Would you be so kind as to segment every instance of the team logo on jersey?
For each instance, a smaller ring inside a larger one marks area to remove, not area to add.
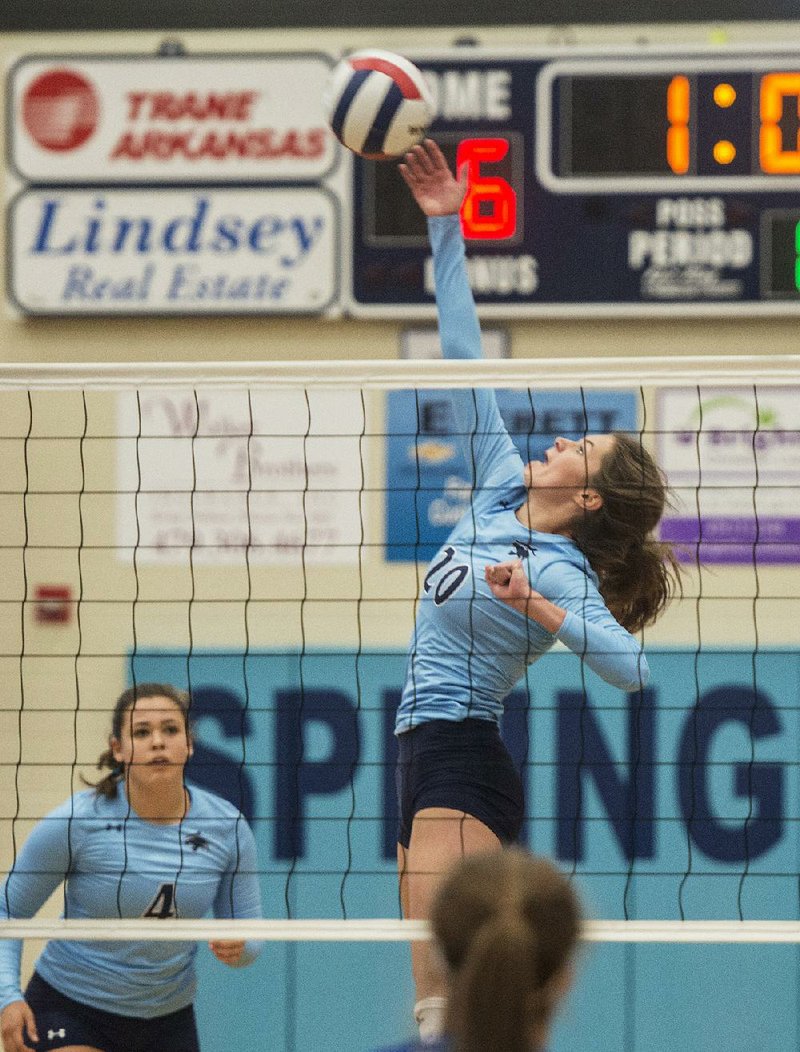
[[[112,831],[123,832],[123,823],[107,823],[105,827],[105,831]]]
[[[197,851],[210,846],[210,841],[208,840],[199,833],[194,833],[187,835],[184,842],[192,847],[193,851]]]
[[[517,558],[523,560],[535,554],[536,549],[532,544],[515,541],[512,544],[512,548],[509,554],[513,555]]]
[[[66,1032],[63,1027],[58,1030],[54,1030],[50,1029],[47,1033],[48,1040],[52,1041],[55,1037],[62,1039],[66,1038]]]

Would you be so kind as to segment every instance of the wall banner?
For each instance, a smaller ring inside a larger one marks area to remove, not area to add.
[[[357,390],[318,390],[286,389],[248,391],[220,389],[196,395],[191,389],[150,389],[118,395],[117,486],[117,543],[126,554],[135,549],[137,563],[231,565],[244,566],[246,562],[299,566],[304,563],[357,565],[365,537],[360,502],[365,485],[359,433],[352,427],[363,411]]]
[[[29,189],[22,192],[9,206],[9,297],[16,308],[27,314],[159,314],[323,312],[337,302],[340,223],[338,200],[325,187],[266,188],[243,190],[217,188],[128,190],[118,189],[69,190]]]
[[[677,499],[662,519],[661,538],[677,543],[681,556],[692,561],[738,564],[800,563],[800,471],[797,454],[800,447],[800,391],[797,387],[745,389],[708,386],[702,388],[666,389],[658,393],[658,457]]]
[[[509,696],[501,731],[526,788],[526,841],[573,875],[590,917],[637,920],[798,920],[797,872],[800,775],[797,759],[799,652],[760,649],[755,666],[750,649],[684,649],[647,650],[652,675],[647,689],[627,695],[603,682],[566,649],[546,655]],[[197,747],[186,777],[226,796],[247,815],[256,836],[265,915],[277,918],[371,918],[398,916],[394,717],[406,660],[404,649],[325,649],[145,651],[129,656],[136,682],[165,682],[191,688]],[[672,1052],[677,1048],[773,1051],[795,1048],[800,971],[796,946],[629,946],[594,945],[579,962],[576,987],[551,1043],[553,1052],[583,1048]],[[207,1047],[339,1052],[384,1048],[410,1029],[413,994],[407,945],[303,943],[288,949],[270,943],[250,970],[225,970],[201,947],[197,1010]],[[743,1020],[730,1004],[746,995],[754,1011]],[[603,1039],[589,1042],[600,1018]]]
[[[10,100],[9,165],[21,181],[44,183],[228,182],[245,181],[319,180],[332,172],[337,156],[337,144],[325,121],[321,99],[333,59],[323,54],[301,53],[277,55],[131,56],[30,56],[17,63],[9,73],[7,95]]]

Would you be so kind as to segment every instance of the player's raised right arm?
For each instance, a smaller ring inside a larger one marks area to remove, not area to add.
[[[435,285],[441,346],[444,358],[482,358],[480,327],[466,271],[463,237],[461,233],[459,212],[466,190],[468,169],[464,166],[460,179],[455,178],[437,144],[428,138],[407,154],[405,163],[400,165],[399,169],[415,200],[428,219],[429,234],[433,252]]]
[[[417,203],[428,219],[429,234],[433,253],[435,285],[440,341],[444,358],[473,359],[482,357],[480,326],[467,272],[459,211],[467,186],[468,171],[465,165],[459,178],[455,178],[438,146],[429,138],[408,153],[399,168]],[[515,453],[498,410],[493,390],[476,388],[451,391],[458,432],[476,483],[480,484],[504,456]]]

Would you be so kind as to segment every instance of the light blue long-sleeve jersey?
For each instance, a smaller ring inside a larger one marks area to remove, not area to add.
[[[75,919],[96,918],[201,918],[210,913],[219,918],[258,918],[262,916],[254,837],[244,818],[230,803],[199,787],[189,784],[190,809],[180,824],[163,825],[141,820],[130,808],[122,786],[113,800],[89,790],[77,793],[39,822],[18,854],[12,870],[0,889],[0,919],[32,917],[65,879],[64,917]],[[63,994],[79,1002],[122,1015],[151,1018],[176,1011],[192,1003],[196,985],[194,961],[198,946],[193,942],[150,942],[50,941],[35,965],[39,975]],[[0,1009],[23,996],[20,987],[21,940],[0,940]],[[259,944],[247,942],[240,964],[250,963],[258,953]]]
[[[529,666],[560,640],[606,681],[627,691],[639,690],[647,681],[650,672],[638,641],[613,618],[598,591],[598,578],[576,544],[565,536],[530,531],[519,522],[514,512],[528,499],[523,480],[524,465],[508,434],[491,389],[452,390],[457,427],[472,474],[473,490],[470,507],[430,564],[423,585],[396,724],[396,734],[433,719],[461,720],[469,717],[500,721],[504,700]],[[441,345],[446,358],[477,358],[481,356],[480,330],[464,262],[464,248],[458,216],[429,218]],[[532,587],[568,613],[556,636],[494,596],[484,578],[484,566],[520,557]]]

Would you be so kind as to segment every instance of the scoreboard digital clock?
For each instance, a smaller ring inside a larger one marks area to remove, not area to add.
[[[493,316],[794,313],[800,311],[800,51],[685,48],[657,51],[571,51],[499,53],[468,48],[410,56],[425,73],[437,98],[439,114],[430,131],[454,166],[468,166],[469,186],[461,214],[473,290],[483,313]],[[352,309],[355,315],[409,316],[429,313],[433,300],[432,275],[425,223],[394,165],[355,158]]]

